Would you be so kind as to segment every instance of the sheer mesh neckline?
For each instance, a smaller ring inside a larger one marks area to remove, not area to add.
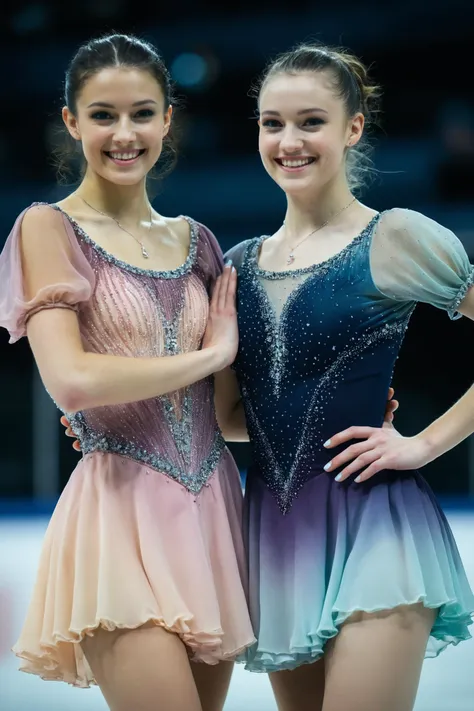
[[[190,225],[190,243],[188,255],[184,263],[173,269],[169,270],[155,270],[142,268],[120,259],[102,247],[90,237],[87,233],[65,210],[55,203],[49,205],[63,214],[68,220],[84,241],[89,244],[102,256],[108,261],[123,269],[137,274],[168,279],[178,278],[191,271],[195,261],[197,253],[197,248],[199,237],[199,229],[197,223],[191,218],[184,215],[179,215]]]
[[[318,269],[326,267],[332,262],[337,260],[344,255],[357,244],[365,238],[372,230],[382,213],[376,213],[368,223],[348,244],[339,251],[325,260],[306,267],[295,269],[279,271],[267,270],[260,267],[258,262],[262,245],[265,240],[269,239],[270,235],[264,235],[255,239],[249,251],[249,255],[253,268],[257,275],[269,279],[281,279],[291,277],[295,277],[318,271]]]

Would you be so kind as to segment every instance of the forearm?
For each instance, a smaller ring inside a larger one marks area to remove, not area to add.
[[[58,382],[56,388],[58,394],[56,400],[65,411],[70,412],[101,406],[113,405],[149,399],[183,388],[208,376],[222,367],[222,359],[220,354],[214,347],[184,354],[152,358],[138,358],[86,353],[80,354],[68,368],[62,368],[68,375],[62,382]],[[55,398],[55,394],[50,388],[51,393]]]
[[[474,384],[456,404],[419,434],[419,437],[426,443],[430,462],[451,449],[464,440],[474,432]]]
[[[219,421],[220,428],[226,441],[235,442],[245,442],[249,441],[249,437],[247,429],[246,420],[243,404],[244,403],[240,400],[228,414],[227,414],[225,418],[221,418],[222,422]]]

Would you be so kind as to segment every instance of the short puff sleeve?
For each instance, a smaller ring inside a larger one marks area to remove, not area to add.
[[[396,208],[383,213],[376,225],[372,241],[370,259],[373,280],[378,290],[390,299],[402,301],[424,302],[446,311],[452,319],[458,318],[457,309],[474,282],[474,269],[461,242],[451,231],[429,218],[415,211]]]
[[[201,223],[197,223],[200,235],[198,250],[198,262],[202,272],[206,280],[206,285],[209,290],[212,284],[223,271],[224,262],[223,253],[217,240],[211,230]]]
[[[26,323],[32,315],[44,309],[55,308],[67,308],[77,311],[80,303],[88,301],[94,291],[95,277],[92,268],[79,246],[71,224],[63,214],[50,205],[38,204],[26,209],[17,219],[0,256],[0,325],[9,331],[11,344],[26,334]]]
[[[250,244],[252,240],[246,240],[243,242],[239,243],[228,250],[224,256],[224,258],[226,261],[230,259],[239,274],[244,258],[247,248]]]

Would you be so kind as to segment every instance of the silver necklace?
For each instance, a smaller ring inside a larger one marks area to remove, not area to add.
[[[304,242],[311,236],[318,231],[322,229],[330,223],[330,221],[334,219],[339,215],[345,210],[349,208],[356,200],[355,196],[351,201],[340,210],[319,226],[313,230],[308,234],[299,242],[292,248],[288,256],[287,261],[287,265],[293,264],[295,260],[294,251]],[[282,225],[286,226],[284,221]]]
[[[90,208],[96,212],[114,221],[120,229],[130,235],[140,246],[142,255],[145,259],[149,259],[149,254],[144,245],[141,241],[125,228],[121,225],[117,219],[112,216],[105,213],[89,204],[82,196],[78,194],[78,197]],[[150,231],[152,226],[152,208],[150,204],[150,221],[148,231]]]

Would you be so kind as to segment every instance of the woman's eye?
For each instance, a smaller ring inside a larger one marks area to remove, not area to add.
[[[94,120],[99,120],[97,121],[105,120],[109,120],[111,117],[110,113],[109,113],[105,111],[99,111],[92,114],[91,118]]]
[[[151,109],[143,109],[138,112],[135,116],[140,119],[143,118],[149,118],[153,116],[154,116],[154,111]]]
[[[311,117],[306,120],[305,125],[309,125],[311,127],[317,126],[321,125],[325,123],[324,120],[318,117]]]
[[[281,127],[281,123],[278,121],[274,119],[267,119],[261,124],[266,128],[268,128],[273,129]]]

